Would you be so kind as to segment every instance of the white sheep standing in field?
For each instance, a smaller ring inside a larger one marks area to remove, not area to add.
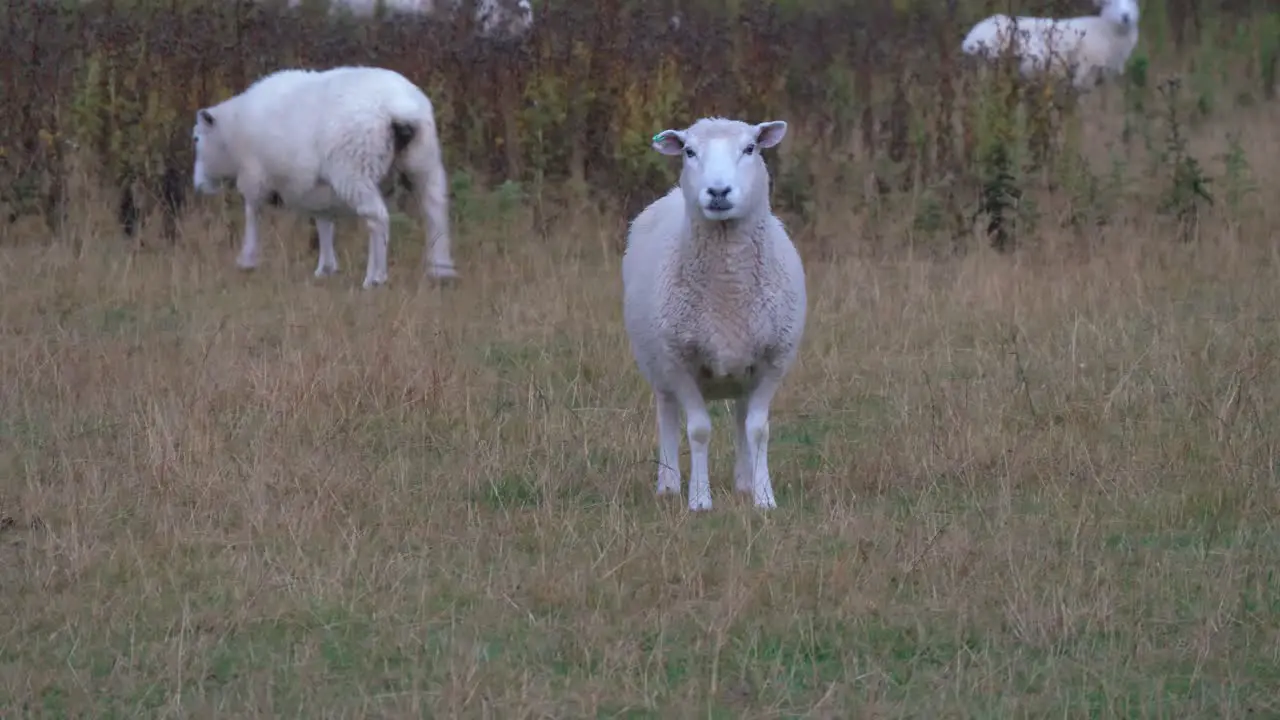
[[[533,23],[533,13],[530,0],[475,0],[475,20],[480,36],[490,38],[514,38],[523,36],[531,30]],[[388,14],[403,14],[424,16],[434,13],[437,6],[435,0],[329,0],[329,15],[334,16],[345,13],[358,18],[372,18],[380,1]],[[292,9],[301,6],[304,0],[288,0],[287,6]],[[444,0],[449,8],[457,8],[461,3],[457,0]]]
[[[232,182],[244,198],[245,222],[243,245],[236,264],[245,269],[257,267],[259,247],[257,219],[261,205],[272,202],[315,217],[321,255],[314,275],[321,277],[339,270],[334,247],[334,220],[340,216],[358,215],[369,227],[369,250],[364,287],[369,288],[387,281],[387,250],[390,222],[380,185],[394,170],[413,187],[427,226],[427,276],[441,280],[458,277],[451,255],[447,207],[447,186],[432,103],[419,88],[395,71],[372,67],[342,67],[321,71],[286,69],[264,76],[239,95],[197,112],[193,135],[195,150],[194,185],[198,191],[211,195]]]
[[[666,129],[653,138],[653,147],[662,154],[684,156],[679,186],[644,209],[631,223],[622,265],[625,325],[639,369],[655,393],[659,444],[658,495],[681,493],[679,418],[683,408],[691,451],[689,509],[704,510],[712,508],[708,469],[708,448],[712,424],[706,402],[732,399],[735,403],[735,489],[751,493],[757,508],[776,508],[767,462],[770,403],[796,357],[804,328],[807,301],[803,263],[780,220],[770,211],[770,176],[760,152],[781,142],[788,127],[782,120],[752,124],[723,118],[703,118],[685,130]]]
[[[1047,72],[1063,78],[1070,72],[1074,87],[1081,92],[1088,91],[1108,77],[1123,73],[1126,64],[1139,39],[1139,9],[1136,0],[1094,0],[1100,11],[1099,15],[1059,19],[1021,16],[993,15],[975,24],[962,42],[962,51],[967,54],[990,59],[1001,57],[1007,50],[1018,60],[1021,77],[1028,78]]]

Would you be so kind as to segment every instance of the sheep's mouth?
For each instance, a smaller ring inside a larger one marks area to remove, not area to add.
[[[727,212],[733,209],[734,204],[726,199],[711,199],[704,208],[708,211],[719,213]]]

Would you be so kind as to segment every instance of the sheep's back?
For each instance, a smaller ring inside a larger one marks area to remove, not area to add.
[[[236,143],[242,153],[251,157],[273,175],[316,176],[330,154],[358,144],[360,139],[383,131],[392,117],[419,116],[431,106],[421,91],[396,73],[378,68],[341,68],[322,73],[286,73],[260,81],[236,99],[235,126]]]
[[[288,168],[296,169],[299,173],[314,172],[318,164],[315,149],[316,132],[324,109],[314,91],[315,85],[310,78],[289,76],[281,78],[268,78],[256,84],[244,93],[228,102],[232,110],[229,116],[222,114],[220,120],[238,155],[274,174]]]
[[[965,52],[981,54],[988,57],[996,57],[1012,45],[1013,52],[1025,62],[1031,62],[1042,66],[1050,60],[1074,55],[1081,31],[1085,29],[1079,21],[1097,18],[1051,18],[1020,16],[993,15],[977,24],[966,37],[962,45]]]

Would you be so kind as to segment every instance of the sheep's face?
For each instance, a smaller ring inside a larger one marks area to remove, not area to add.
[[[476,19],[482,35],[491,38],[518,38],[529,32],[533,23],[533,15],[530,0],[476,0]]]
[[[225,145],[225,141],[220,135],[214,115],[208,109],[202,109],[197,114],[196,122],[193,129],[193,138],[195,157],[193,183],[197,191],[207,194],[218,193],[228,181],[234,178],[236,173],[230,153]]]
[[[1113,25],[1128,31],[1136,28],[1139,20],[1139,8],[1136,0],[1096,0],[1097,4],[1100,9],[1100,16]]]
[[[722,221],[739,219],[766,207],[769,188],[769,175],[759,151],[777,145],[787,133],[786,121],[771,121],[753,125],[738,121],[719,118],[701,119],[686,130],[665,130],[653,138],[653,148],[666,155],[683,155],[683,167],[680,183],[689,208],[696,207],[707,220]]]

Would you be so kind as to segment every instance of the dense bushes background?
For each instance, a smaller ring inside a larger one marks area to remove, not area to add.
[[[11,217],[36,211],[56,220],[71,162],[125,192],[180,204],[192,162],[189,134],[194,110],[237,92],[262,74],[287,66],[323,67],[341,64],[378,64],[398,70],[425,88],[437,105],[449,170],[490,181],[509,180],[547,191],[573,179],[600,199],[630,206],[673,180],[671,165],[647,148],[655,131],[713,113],[788,119],[797,130],[778,183],[782,203],[803,212],[820,164],[838,180],[841,162],[873,166],[881,193],[931,188],[942,177],[983,190],[1010,160],[983,150],[1026,144],[1029,162],[1054,162],[1064,143],[1056,109],[1017,114],[1011,85],[980,85],[958,60],[958,44],[969,24],[990,11],[1069,15],[1092,12],[1088,2],[884,0],[742,0],[686,2],[667,0],[535,1],[536,30],[520,43],[476,41],[464,11],[450,17],[374,22],[332,22],[318,6],[293,14],[272,3],[96,0],[91,3],[9,0],[0,27],[0,199]],[[1142,39],[1131,63],[1123,110],[1138,119],[1157,112],[1155,70],[1188,74],[1186,101],[1204,117],[1223,107],[1273,98],[1280,28],[1276,10],[1262,0],[1150,0],[1143,4]],[[992,209],[950,202],[951,216]],[[980,103],[987,96],[1009,102]]]

